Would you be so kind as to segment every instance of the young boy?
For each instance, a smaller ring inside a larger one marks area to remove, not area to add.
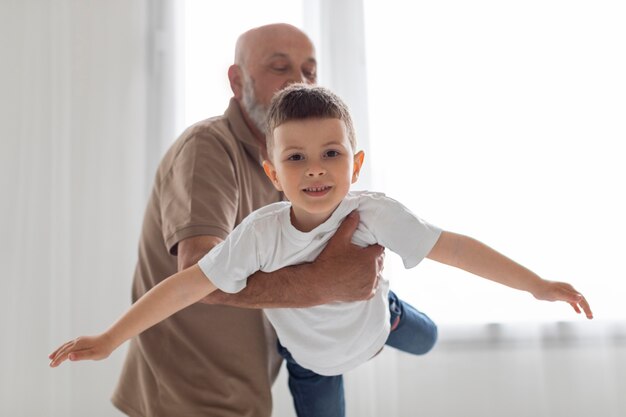
[[[264,162],[265,172],[278,190],[283,191],[289,201],[269,205],[249,215],[228,237],[195,265],[168,278],[141,298],[108,330],[97,336],[81,337],[62,345],[49,356],[53,368],[66,360],[103,359],[125,341],[180,310],[198,301],[218,288],[228,292],[238,292],[246,286],[246,278],[258,270],[269,272],[286,266],[314,260],[347,214],[358,209],[361,222],[353,238],[354,243],[364,246],[377,243],[399,254],[407,268],[415,267],[424,257],[453,266],[513,288],[530,292],[536,299],[568,302],[578,314],[582,309],[590,320],[593,315],[585,298],[569,284],[544,280],[532,272],[474,239],[442,230],[421,220],[399,203],[379,193],[348,191],[357,179],[364,159],[363,151],[355,152],[355,135],[349,111],[339,98],[325,88],[303,85],[292,85],[274,96],[268,117],[267,148],[269,160]],[[436,340],[436,327],[426,316],[399,300],[388,289],[388,282],[382,279],[374,297],[367,301],[329,304],[308,308],[267,309],[266,314],[276,330],[291,376],[313,378],[309,388],[301,384],[291,389],[299,416],[314,415],[334,416],[343,414],[341,374],[376,356],[386,343],[412,353],[426,353]]]

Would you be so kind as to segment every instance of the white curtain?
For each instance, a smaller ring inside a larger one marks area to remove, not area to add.
[[[119,414],[108,402],[117,379],[124,351],[116,352],[108,362],[49,369],[47,357],[53,347],[71,337],[103,328],[129,306],[131,277],[136,257],[136,246],[148,183],[147,104],[147,1],[18,1],[0,1],[0,49],[3,63],[0,67],[0,171],[2,247],[0,251],[2,274],[0,295],[1,355],[4,359],[0,373],[0,416],[110,416]]]

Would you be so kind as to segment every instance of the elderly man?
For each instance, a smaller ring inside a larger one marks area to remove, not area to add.
[[[359,216],[348,219],[315,262],[282,269],[270,274],[259,272],[250,277],[247,288],[236,295],[217,293],[206,299],[204,304],[193,305],[140,335],[131,342],[118,387],[112,399],[115,406],[131,417],[200,416],[222,417],[247,416],[269,417],[271,413],[271,386],[279,366],[275,336],[260,310],[252,308],[309,306],[336,301],[350,301],[369,298],[376,286],[376,278],[382,265],[382,247],[360,248],[349,243]],[[316,62],[312,42],[298,28],[284,24],[274,24],[253,29],[241,35],[236,45],[235,64],[229,68],[228,75],[234,96],[223,116],[211,118],[189,127],[172,146],[161,161],[145,214],[132,293],[134,301],[166,277],[195,263],[231,232],[252,211],[282,198],[266,178],[261,165],[265,156],[264,121],[267,107],[273,94],[293,82],[316,83]]]

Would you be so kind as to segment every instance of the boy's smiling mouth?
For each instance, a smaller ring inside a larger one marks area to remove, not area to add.
[[[320,185],[318,186],[313,186],[305,188],[302,190],[307,194],[313,196],[321,196],[326,194],[332,187],[333,186],[324,185]]]

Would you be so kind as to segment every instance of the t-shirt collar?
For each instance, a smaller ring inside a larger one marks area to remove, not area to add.
[[[350,194],[348,194],[347,198],[344,198],[326,221],[309,232],[302,232],[295,228],[291,223],[290,215],[291,209],[291,204],[288,204],[283,210],[281,214],[281,221],[284,225],[284,229],[288,236],[297,240],[304,241],[311,241],[316,237],[327,233],[336,230],[341,221],[353,210],[358,207],[358,199],[351,198]]]

